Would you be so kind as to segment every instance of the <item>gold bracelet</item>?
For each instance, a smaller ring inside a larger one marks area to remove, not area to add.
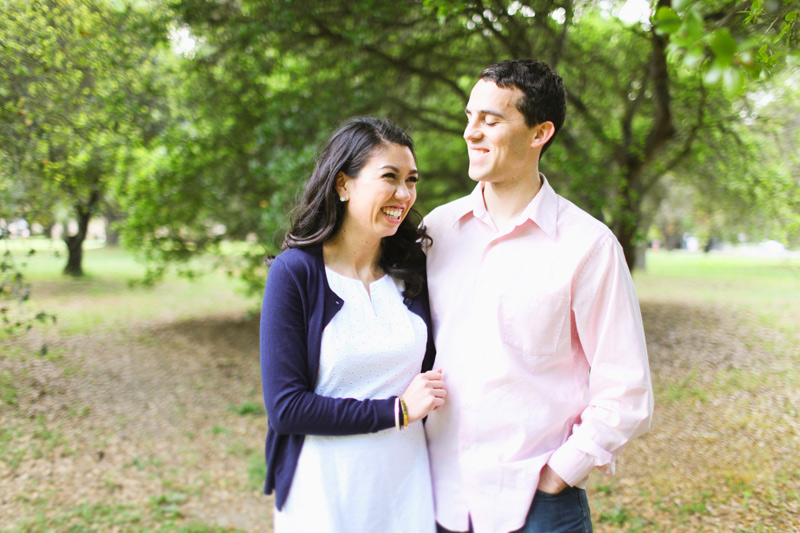
[[[395,398],[394,408],[395,426],[397,430],[398,430],[402,429],[400,423],[400,411],[399,398]]]
[[[402,427],[401,429],[407,427],[408,425],[408,416],[407,407],[405,402],[402,397],[399,400],[402,411],[403,418]]]

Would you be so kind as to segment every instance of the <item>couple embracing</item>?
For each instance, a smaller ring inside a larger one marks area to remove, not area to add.
[[[644,334],[636,293],[620,246],[608,228],[555,192],[537,165],[565,121],[566,95],[561,78],[547,65],[537,60],[509,60],[484,69],[467,103],[465,137],[469,156],[469,177],[478,183],[470,195],[437,208],[422,221],[413,209],[419,178],[412,139],[386,120],[354,118],[335,131],[322,151],[295,214],[281,254],[270,265],[261,318],[262,381],[268,417],[266,493],[275,493],[274,525],[277,533],[328,532],[586,532],[592,529],[584,485],[595,468],[611,473],[622,446],[649,428],[653,400]]]

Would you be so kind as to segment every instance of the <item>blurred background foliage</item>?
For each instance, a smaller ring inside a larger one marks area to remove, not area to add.
[[[109,240],[118,236],[147,262],[147,281],[157,281],[171,265],[191,275],[193,258],[202,253],[247,282],[255,293],[263,289],[265,254],[278,252],[290,208],[312,167],[317,148],[337,124],[354,115],[387,116],[410,131],[416,142],[422,180],[417,207],[423,212],[470,191],[462,137],[464,107],[477,76],[486,65],[508,58],[535,57],[550,63],[564,79],[568,92],[567,122],[541,168],[556,190],[608,224],[619,238],[631,266],[641,265],[641,251],[651,238],[674,244],[688,230],[706,243],[741,238],[778,240],[791,247],[800,243],[800,1],[637,0],[452,0],[390,1],[370,0],[70,0],[0,0],[0,199],[0,230],[5,237],[11,221],[21,219],[49,230],[58,222],[74,221],[62,237],[68,248],[65,273],[81,276],[81,252],[90,220],[101,217],[110,223]]]

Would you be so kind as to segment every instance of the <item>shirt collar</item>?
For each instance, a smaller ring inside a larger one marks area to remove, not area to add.
[[[539,191],[520,216],[530,219],[552,239],[556,239],[557,235],[558,201],[558,196],[550,185],[544,174],[540,173],[541,182],[541,186]]]
[[[556,238],[557,230],[558,196],[550,185],[544,174],[540,173],[541,186],[539,191],[520,215],[517,225],[521,225],[525,220],[529,219],[534,223],[552,239]],[[479,219],[487,219],[489,215],[486,209],[483,194],[484,182],[478,182],[471,194],[463,198],[456,215],[456,224],[462,221],[466,216],[470,214]]]

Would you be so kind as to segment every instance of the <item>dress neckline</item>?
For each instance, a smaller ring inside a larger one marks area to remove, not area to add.
[[[364,285],[363,281],[357,278],[350,277],[335,271],[326,265],[325,267],[326,275],[331,276],[331,274],[337,278],[345,281],[357,283],[363,286]],[[384,275],[377,279],[369,283],[370,287],[386,279],[390,275],[386,272]]]

